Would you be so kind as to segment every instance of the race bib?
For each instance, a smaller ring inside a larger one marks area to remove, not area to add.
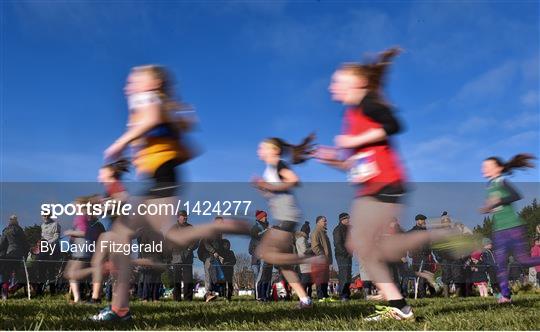
[[[374,177],[380,173],[380,171],[374,157],[374,153],[371,151],[356,154],[349,158],[349,162],[352,164],[350,169],[348,173],[348,181],[354,183],[361,183],[366,181]]]

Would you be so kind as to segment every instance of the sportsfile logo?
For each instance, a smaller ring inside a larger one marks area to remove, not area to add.
[[[55,219],[59,216],[80,216],[84,215],[93,216],[104,218],[108,216],[123,216],[146,215],[150,216],[161,215],[169,215],[173,216],[178,215],[181,210],[185,210],[189,214],[207,216],[217,215],[224,216],[248,216],[252,201],[240,200],[226,201],[218,201],[212,202],[207,200],[203,201],[186,201],[178,200],[176,204],[170,203],[143,203],[134,205],[130,203],[123,202],[116,200],[108,200],[98,204],[89,202],[83,203],[55,204],[47,203],[41,204],[41,215]]]

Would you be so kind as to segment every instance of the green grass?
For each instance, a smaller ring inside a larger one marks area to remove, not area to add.
[[[131,309],[135,319],[132,323],[114,324],[99,324],[87,321],[88,317],[97,312],[100,307],[93,305],[69,305],[64,298],[45,298],[37,300],[13,299],[0,303],[0,330],[98,330],[102,329],[139,330],[327,330],[538,330],[540,326],[540,294],[516,295],[512,305],[497,305],[494,298],[443,299],[439,298],[410,301],[414,308],[417,319],[409,322],[389,321],[373,323],[363,321],[362,317],[373,313],[373,304],[362,300],[356,300],[346,303],[339,303],[320,304],[310,310],[297,311],[295,302],[261,303],[239,299],[228,303],[223,301],[210,303],[196,302],[190,303],[165,301],[154,303],[133,302]]]

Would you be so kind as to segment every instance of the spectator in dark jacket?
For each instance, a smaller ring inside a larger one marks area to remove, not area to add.
[[[211,239],[202,240],[199,245],[198,252],[198,256],[201,261],[204,262],[205,278],[205,290],[206,288],[205,301],[207,302],[211,301],[217,298],[217,295],[215,293],[215,283],[217,282],[217,278],[216,271],[214,265],[214,260],[218,260],[222,258],[219,253],[222,251],[222,236],[221,234]],[[214,222],[219,223],[223,223],[223,218],[219,216],[215,218]]]
[[[490,283],[494,293],[496,294],[500,293],[500,288],[496,277],[497,273],[497,266],[494,255],[493,250],[493,245],[491,240],[487,238],[483,238],[482,242],[483,246],[482,257],[481,259],[486,268],[486,272]]]
[[[170,241],[167,241],[167,245],[170,255],[171,275],[171,280],[174,286],[173,293],[173,299],[176,301],[181,301],[182,285],[183,283],[183,297],[185,301],[193,301],[193,290],[194,286],[193,279],[193,264],[194,252],[198,247],[198,242],[194,242],[186,247],[180,247]],[[177,221],[168,232],[166,238],[172,238],[171,233],[178,232],[185,228],[192,227],[192,225],[188,223],[188,218],[187,211],[181,210],[178,216]]]
[[[251,266],[254,276],[255,299],[259,301],[267,301],[269,296],[273,265],[262,261],[256,254],[256,250],[263,236],[269,228],[269,225],[266,212],[261,210],[256,210],[256,221],[250,232],[249,254],[251,255]]]
[[[0,238],[0,259],[5,259],[0,264],[0,273],[2,280],[2,298],[6,299],[8,294],[9,284],[9,280],[13,272],[15,272],[16,276],[20,273],[22,266],[22,260],[28,255],[29,247],[24,230],[19,226],[17,216],[12,215],[9,220],[8,226],[4,229]]]
[[[332,255],[332,251],[329,239],[327,233],[327,220],[325,216],[318,216],[316,219],[316,227],[315,231],[311,234],[312,252],[317,256],[324,256],[327,261],[329,266],[332,265],[333,258]],[[329,267],[327,268],[321,278],[322,282],[317,285],[317,296],[320,302],[325,301],[330,298],[328,294]]]
[[[232,298],[234,287],[233,283],[234,271],[234,267],[236,263],[236,257],[234,253],[231,249],[231,244],[229,240],[223,239],[221,251],[221,263],[223,271],[224,277],[223,290],[223,294],[229,302]]]
[[[338,218],[339,218],[338,224],[333,231],[333,236],[336,262],[338,266],[339,293],[342,301],[346,301],[350,299],[350,286],[352,275],[352,255],[346,250],[345,244],[349,228],[350,217],[348,213],[341,213]]]
[[[509,281],[512,283],[518,283],[523,282],[524,272],[526,269],[513,257],[515,256],[510,256],[508,259]]]
[[[143,265],[138,267],[139,274],[138,279],[137,292],[140,299],[145,302],[148,301],[158,301],[161,295],[161,289],[162,285],[161,276],[165,269],[160,263],[163,262],[164,256],[164,252],[149,252],[141,251],[139,254],[139,258],[148,262],[156,263],[158,264]],[[164,238],[161,232],[157,233],[149,228],[145,228],[140,231],[140,236],[137,238],[140,245],[156,243],[163,243]]]

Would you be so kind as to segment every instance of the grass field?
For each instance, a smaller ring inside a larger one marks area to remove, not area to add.
[[[157,329],[164,330],[405,330],[540,330],[540,294],[516,295],[512,305],[497,305],[494,298],[434,299],[411,300],[416,316],[416,321],[405,322],[389,321],[372,323],[363,321],[362,317],[373,313],[373,303],[362,300],[356,300],[346,303],[337,303],[319,304],[313,309],[300,311],[295,308],[296,302],[260,303],[240,299],[229,302],[219,301],[211,303],[195,302],[191,303],[164,301],[156,303],[142,303],[137,301],[132,303],[133,322],[120,324],[98,324],[85,320],[97,311],[101,306],[91,305],[69,305],[63,297],[34,300],[14,299],[0,303],[0,330],[70,330],[77,329],[92,330],[96,329],[149,330]]]

